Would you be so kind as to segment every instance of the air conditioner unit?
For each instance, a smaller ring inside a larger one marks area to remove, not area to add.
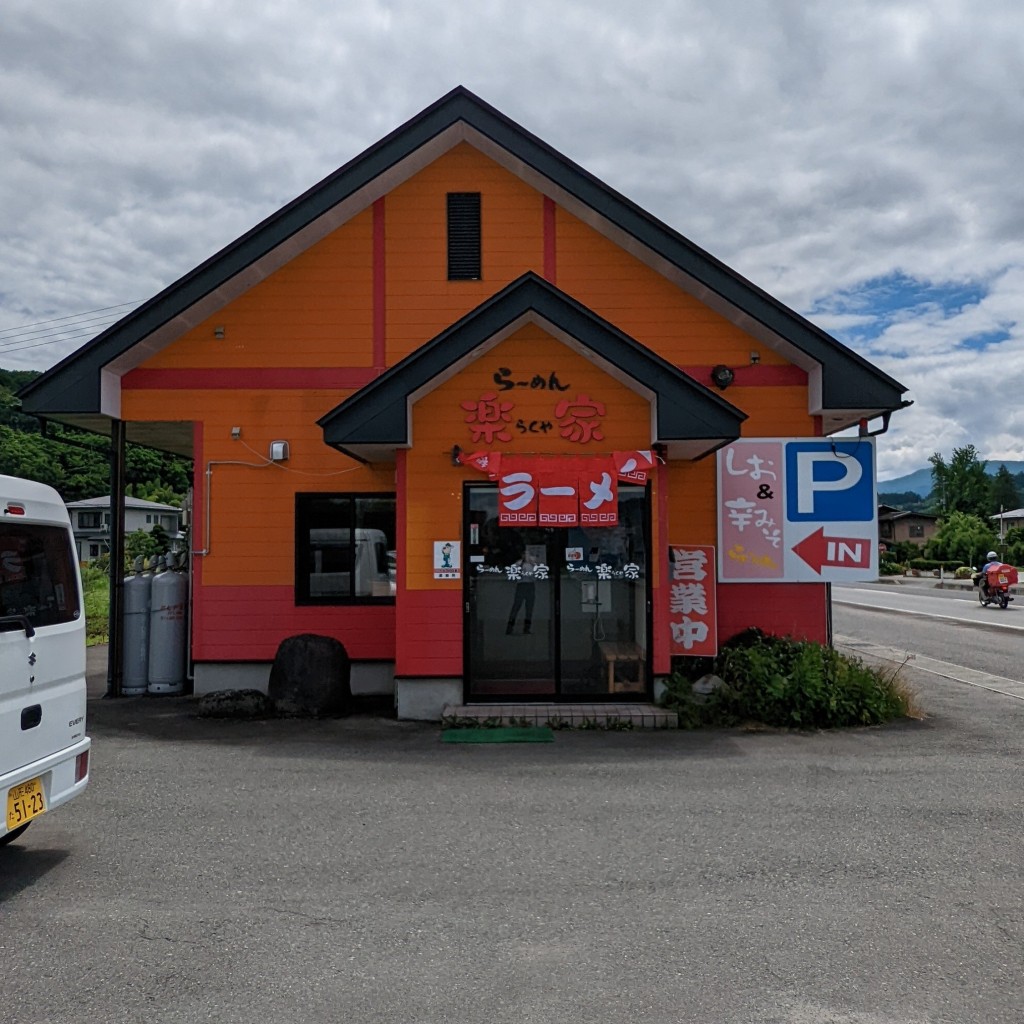
[[[109,532],[109,524],[105,523],[100,525],[99,530],[100,532],[105,533]]]

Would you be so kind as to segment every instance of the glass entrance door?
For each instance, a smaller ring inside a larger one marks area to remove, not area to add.
[[[648,692],[648,649],[647,498],[643,487],[619,487],[619,526],[607,528],[516,528],[498,526],[498,490],[485,484],[466,487],[464,538],[466,669],[468,699],[609,700],[642,696]]]

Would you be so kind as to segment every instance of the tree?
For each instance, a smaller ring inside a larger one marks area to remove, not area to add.
[[[904,492],[878,492],[878,500],[880,504],[886,504],[907,511],[916,511],[921,505],[924,499],[918,493],[911,491]]]
[[[1024,565],[1024,530],[1019,527],[1015,527],[1008,530],[1002,543],[1002,555],[1003,561],[1019,567]]]
[[[139,529],[128,535],[125,540],[125,557],[127,566],[132,566],[136,558],[141,556],[147,562],[156,556],[166,554],[170,549],[170,540],[162,526],[158,524],[153,527],[151,532]]]
[[[1006,466],[1002,463],[991,481],[991,514],[994,515],[1003,510],[1008,511],[1020,508],[1020,499],[1015,481],[1014,475],[1010,473]]]
[[[985,560],[984,556],[988,550],[997,548],[998,538],[986,519],[973,514],[953,510],[939,522],[938,530],[926,546],[926,556],[938,560],[961,560],[964,564],[980,566]]]
[[[954,449],[950,464],[946,464],[941,454],[936,452],[928,459],[932,466],[933,494],[939,498],[941,513],[962,512],[981,517],[988,516],[991,503],[991,484],[986,472],[986,462],[979,460],[974,444]]]

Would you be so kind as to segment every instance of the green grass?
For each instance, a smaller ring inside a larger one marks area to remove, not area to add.
[[[108,643],[109,590],[110,584],[106,572],[89,565],[83,565],[81,571],[85,603],[86,633],[87,646]]]

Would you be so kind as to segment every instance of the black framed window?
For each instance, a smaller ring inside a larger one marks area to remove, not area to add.
[[[448,280],[481,280],[481,194],[477,192],[447,193]]]
[[[390,603],[394,601],[396,582],[395,542],[396,538],[395,498],[393,494],[341,494],[301,493],[296,495],[296,604]]]
[[[80,529],[97,529],[100,525],[100,512],[96,511],[82,511],[78,513],[78,524]]]
[[[34,627],[72,622],[81,616],[75,553],[70,532],[66,528],[3,521],[0,525],[0,617],[25,616]],[[0,625],[5,630],[12,628],[12,621]],[[23,628],[14,621],[13,626]]]

